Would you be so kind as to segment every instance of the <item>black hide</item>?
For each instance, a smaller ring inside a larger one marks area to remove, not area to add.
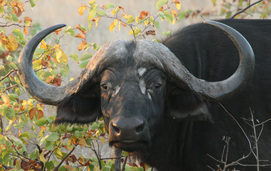
[[[224,23],[236,29],[246,38],[253,48],[256,59],[255,73],[251,81],[241,92],[219,102],[207,99],[190,91],[178,88],[173,82],[168,82],[167,75],[150,67],[146,64],[142,64],[147,70],[144,76],[144,86],[152,93],[151,97],[142,95],[142,87],[139,86],[141,78],[138,74],[138,64],[133,59],[133,54],[136,49],[137,43],[131,42],[127,47],[127,60],[114,63],[100,75],[100,80],[95,87],[87,87],[63,102],[58,108],[58,114],[59,122],[64,121],[76,123],[91,122],[97,117],[104,115],[106,125],[118,133],[120,125],[116,128],[112,119],[120,117],[130,118],[136,115],[142,128],[134,128],[138,131],[148,128],[146,142],[135,143],[133,147],[124,143],[118,147],[128,151],[133,151],[139,159],[160,170],[210,170],[210,167],[217,171],[217,165],[224,166],[212,158],[220,160],[225,146],[224,137],[230,137],[227,161],[231,163],[250,153],[248,138],[254,146],[253,133],[253,129],[243,119],[250,119],[252,112],[256,123],[265,121],[271,117],[271,20],[220,20]],[[186,27],[162,41],[164,45],[168,47],[195,76],[210,81],[222,80],[229,77],[238,66],[238,53],[232,41],[221,31],[211,26],[203,24],[197,24]],[[271,122],[266,122],[261,132],[261,125],[257,127],[257,135],[261,134],[258,144],[260,160],[266,160],[259,163],[270,166],[261,167],[261,170],[271,170]],[[256,165],[256,158],[252,154],[247,158],[239,162],[244,165]],[[247,170],[256,170],[256,166],[246,166],[234,165],[228,169]],[[125,141],[122,137],[113,136],[110,141],[114,146],[114,142]],[[110,79],[110,87],[105,80],[105,86],[102,80]],[[117,88],[121,86],[117,95],[113,95]],[[240,130],[240,125],[244,131]]]

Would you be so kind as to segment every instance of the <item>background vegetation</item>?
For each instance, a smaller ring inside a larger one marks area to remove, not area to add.
[[[0,94],[0,170],[94,170],[114,170],[114,158],[106,158],[100,155],[100,142],[105,143],[107,138],[102,119],[88,125],[54,125],[55,114],[45,115],[46,111],[45,106],[34,99],[28,96],[18,77],[18,70],[17,66],[19,54],[23,47],[30,38],[42,29],[39,23],[33,21],[31,16],[22,16],[27,6],[35,9],[36,0],[22,1],[24,0],[0,0]],[[72,60],[79,64],[79,68],[84,68],[92,56],[100,47],[97,43],[88,41],[85,35],[93,29],[99,27],[99,23],[106,19],[110,19],[110,24],[105,28],[99,29],[107,29],[109,33],[118,30],[120,31],[128,29],[131,39],[140,39],[145,38],[154,39],[163,22],[174,24],[180,21],[189,19],[199,15],[203,18],[210,15],[220,15],[220,18],[229,18],[238,11],[252,4],[249,0],[222,0],[224,1],[211,0],[214,7],[220,5],[219,11],[205,11],[200,9],[188,10],[182,10],[182,0],[157,0],[155,5],[156,11],[138,11],[137,15],[131,15],[121,4],[113,3],[107,3],[99,6],[95,0],[82,3],[82,5],[74,8],[78,8],[78,17],[86,17],[87,25],[79,24],[75,27],[68,26],[55,32],[42,41],[40,45],[35,52],[33,62],[34,71],[38,77],[46,83],[58,86],[66,83],[70,65],[68,61]],[[238,18],[249,18],[253,15],[258,15],[258,18],[266,18],[270,13],[270,1],[266,0],[253,6],[235,17]],[[122,159],[123,169],[132,170],[152,170],[148,166],[130,159],[128,153],[122,152]],[[78,52],[66,55],[60,44],[64,38],[70,36],[80,40],[77,46]],[[93,150],[93,157],[92,158],[74,154],[75,148],[87,148]],[[171,31],[165,31],[163,35],[170,35]]]

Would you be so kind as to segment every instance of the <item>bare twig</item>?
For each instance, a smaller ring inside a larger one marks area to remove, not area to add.
[[[4,80],[6,78],[14,72],[17,72],[18,70],[19,69],[14,69],[10,71],[8,71],[10,72],[1,78],[0,77],[0,81]]]
[[[53,170],[53,171],[57,171],[59,168],[63,163],[71,154],[75,149],[75,147],[73,147],[73,148],[62,160]]]
[[[242,13],[253,6],[263,1],[264,0],[261,0],[257,1],[255,3],[251,4],[245,8],[234,14],[231,18],[232,19],[233,19],[238,15]]]
[[[127,162],[128,158],[128,156],[126,156],[123,164],[122,171],[126,170],[125,169],[125,166]]]

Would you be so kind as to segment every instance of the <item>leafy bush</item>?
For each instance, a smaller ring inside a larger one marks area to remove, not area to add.
[[[25,10],[25,4],[35,8],[35,0],[31,0],[24,2],[21,0],[0,0],[0,14],[1,18],[0,33],[0,58],[2,62],[0,66],[0,97],[0,170],[10,169],[11,170],[84,170],[114,170],[114,162],[113,158],[102,158],[98,152],[97,141],[106,143],[106,132],[102,119],[88,125],[72,125],[66,124],[58,125],[54,125],[55,115],[47,117],[44,115],[45,111],[45,106],[31,97],[26,97],[25,89],[21,84],[18,75],[18,69],[17,65],[19,53],[28,40],[41,29],[39,23],[33,23],[31,17],[21,17]],[[78,25],[74,28],[70,26],[59,30],[42,41],[40,45],[36,50],[34,54],[33,64],[34,70],[38,78],[49,84],[56,86],[60,86],[70,70],[68,60],[72,59],[78,63],[81,68],[84,68],[93,54],[86,52],[90,47],[96,51],[100,47],[95,43],[86,42],[86,33],[96,27],[101,18],[108,18],[112,19],[112,23],[108,27],[109,31],[125,29],[130,29],[130,34],[134,39],[143,38],[156,35],[156,29],[160,29],[160,23],[164,21],[174,24],[180,20],[190,18],[199,15],[205,16],[214,14],[215,12],[209,12],[198,10],[192,10],[182,11],[180,1],[176,0],[158,0],[156,4],[157,11],[153,14],[148,11],[142,11],[136,16],[131,15],[120,5],[110,3],[98,6],[95,1],[91,1],[78,7],[78,11],[79,15],[88,12],[88,26]],[[64,36],[71,36],[82,40],[78,47],[78,51],[83,51],[87,53],[80,56],[74,53],[68,57],[62,49],[60,43]],[[221,15],[229,17],[237,10],[232,5],[238,3],[236,8],[240,9],[248,5],[248,1],[237,1],[233,3],[230,1],[223,1],[221,8]],[[261,17],[264,18],[270,13],[268,1],[264,1],[238,16],[243,18],[261,8]],[[144,164],[139,165],[127,162],[128,153],[122,152],[122,162],[125,168],[129,170],[152,170]],[[95,157],[91,158],[86,158],[82,156],[75,156],[73,153],[76,148],[91,148]],[[13,27],[12,32],[8,33],[9,27]],[[213,4],[216,5],[216,0],[212,0]],[[166,36],[171,32],[165,32]]]

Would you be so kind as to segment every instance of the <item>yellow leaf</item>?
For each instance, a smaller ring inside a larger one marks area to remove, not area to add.
[[[54,76],[49,76],[45,79],[45,83],[49,84],[50,83],[54,80]]]
[[[116,14],[118,9],[117,8],[113,10],[112,11],[112,15],[115,15]]]
[[[179,0],[174,0],[174,2],[178,11],[179,10],[181,9],[181,4]]]
[[[112,31],[114,30],[118,23],[118,19],[115,19],[113,23],[111,23],[110,27],[109,25],[109,30]]]
[[[121,29],[121,22],[119,22],[119,32]]]
[[[132,29],[131,29],[129,33],[129,35],[133,34],[134,33]]]
[[[84,4],[80,6],[78,10],[79,15],[83,15],[84,10],[87,8]]]
[[[180,10],[181,8],[181,4],[176,4],[177,9]]]
[[[41,42],[40,48],[42,48],[46,50],[47,48],[46,42],[43,40]]]
[[[8,95],[6,94],[2,94],[1,96],[3,101],[4,101],[5,104],[9,105],[10,104],[10,100]]]
[[[18,43],[15,36],[11,34],[9,35],[8,36],[8,43],[6,44],[6,48],[11,52],[17,50],[18,46]]]
[[[42,152],[39,156],[40,160],[44,163],[47,161],[44,156],[44,152]]]
[[[56,60],[59,64],[60,63],[62,62],[67,63],[68,59],[66,55],[63,51],[63,50],[58,47],[55,46],[56,50]]]
[[[95,25],[96,29],[98,26],[98,22],[100,18],[101,17],[97,17],[95,21]]]

